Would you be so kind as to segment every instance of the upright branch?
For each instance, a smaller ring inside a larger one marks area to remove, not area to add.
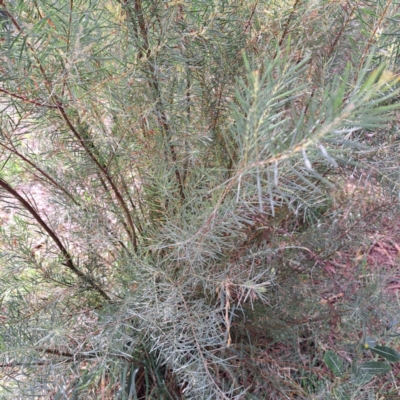
[[[301,1],[300,0],[296,0],[293,6],[293,8],[284,26],[284,29],[280,40],[279,41],[279,47],[281,46],[289,31],[289,29],[291,22],[294,17],[298,7],[301,5]]]
[[[59,112],[71,131],[84,149],[102,173],[111,187],[116,197],[118,202],[122,208],[124,212],[126,218],[130,229],[128,231],[129,236],[136,253],[138,250],[137,237],[134,224],[128,207],[122,195],[117,187],[114,182],[107,169],[97,158],[93,153],[81,135],[75,127],[69,118],[62,103],[59,101],[57,104]]]
[[[174,166],[174,171],[178,186],[180,196],[182,201],[185,200],[185,196],[183,180],[177,164],[177,154],[175,146],[171,142],[171,132],[166,113],[163,106],[161,98],[161,92],[159,82],[159,78],[153,64],[149,61],[150,83],[153,90],[155,102],[156,102],[157,116],[158,121],[162,128],[168,142],[169,150]],[[140,49],[139,57],[141,58],[143,53],[146,54],[147,59],[149,59],[151,55],[151,50],[148,35],[148,30],[144,16],[141,0],[135,0],[135,4],[134,11],[138,21],[141,36],[143,43],[141,51]],[[134,19],[131,11],[128,7],[129,12],[131,15],[131,19]],[[124,4],[127,5],[129,1],[124,0]]]

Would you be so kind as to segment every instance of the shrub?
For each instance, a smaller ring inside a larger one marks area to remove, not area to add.
[[[285,261],[303,257],[304,249],[296,248],[291,232],[306,230],[330,211],[333,185],[354,168],[379,182],[389,196],[398,191],[394,130],[399,89],[395,61],[399,41],[387,42],[397,10],[390,2],[376,6],[323,1],[311,2],[173,1],[1,1],[1,200],[4,206],[1,245],[2,266],[0,284],[2,296],[1,359],[3,392],[14,398],[241,398],[247,392],[263,397],[245,378],[246,372],[238,367],[249,332],[239,326],[254,315],[262,322],[262,315],[285,304],[277,302],[283,289],[289,298],[286,323],[267,334],[276,342],[294,332],[299,306],[318,311],[318,304],[294,303]],[[379,132],[379,141],[372,144],[368,131]]]

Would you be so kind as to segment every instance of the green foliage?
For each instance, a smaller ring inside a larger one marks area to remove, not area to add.
[[[335,377],[341,378],[344,386],[353,386],[353,389],[368,384],[375,376],[385,374],[391,371],[391,365],[386,362],[378,361],[370,361],[358,362],[356,358],[351,364],[344,364],[343,361],[338,354],[332,351],[327,351],[324,356],[324,361],[326,365],[333,373]],[[366,337],[363,345],[363,349],[368,350],[390,362],[396,362],[400,361],[400,354],[394,349],[390,347],[376,344],[377,342],[373,337]],[[386,331],[387,333],[387,328],[382,336],[387,336]]]
[[[31,1],[0,1],[0,164],[0,199],[4,212],[0,245],[1,269],[0,382],[8,398],[216,399],[309,397],[311,393],[325,390],[314,371],[321,358],[318,352],[304,369],[304,355],[296,348],[318,346],[337,315],[334,307],[324,309],[313,288],[315,261],[326,260],[339,249],[355,222],[350,219],[344,233],[336,231],[342,210],[334,210],[333,187],[353,173],[368,177],[390,200],[399,193],[398,149],[396,123],[400,90],[396,55],[400,42],[393,35],[398,10],[389,2],[360,6],[322,0],[316,2],[111,0]],[[345,327],[379,316],[381,301],[378,287],[365,282],[341,311]],[[276,351],[268,365],[296,365],[288,385],[280,372],[266,374],[257,363],[266,348]],[[387,371],[388,365],[377,360],[354,364],[362,382]],[[345,379],[347,365],[339,355],[329,349],[322,358],[335,376]],[[396,350],[367,341],[371,351],[391,361],[398,361]]]
[[[384,346],[378,345],[369,349],[374,353],[379,355],[391,362],[396,362],[400,361],[400,354],[395,350],[391,348]]]
[[[343,363],[341,359],[339,358],[337,354],[331,351],[327,351],[324,356],[324,360],[326,364],[332,372],[333,372],[335,376],[340,377],[343,373]]]

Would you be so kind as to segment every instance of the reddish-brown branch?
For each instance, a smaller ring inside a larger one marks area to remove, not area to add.
[[[175,147],[171,142],[171,134],[169,126],[167,122],[167,118],[160,99],[160,90],[158,82],[158,78],[154,66],[149,62],[149,67],[151,79],[151,85],[155,94],[155,98],[159,114],[157,117],[159,122],[163,129],[168,141],[169,150],[174,164],[175,174],[178,185],[180,196],[183,201],[185,198],[183,179],[177,165],[177,155]],[[150,57],[151,53],[148,37],[148,30],[144,16],[141,0],[135,0],[134,4],[135,12],[138,21],[140,32],[143,42],[143,50],[148,59]],[[142,55],[142,51],[141,49],[139,56],[140,58]],[[126,5],[128,0],[123,0]]]
[[[47,233],[51,238],[59,249],[65,260],[65,265],[76,275],[80,278],[87,283],[96,291],[106,300],[111,300],[107,294],[94,282],[94,280],[86,275],[76,267],[72,259],[72,256],[64,246],[61,241],[57,235],[45,222],[38,213],[25,198],[24,198],[13,188],[5,181],[0,178],[0,186],[15,198],[32,216],[38,223]]]
[[[327,55],[327,57],[330,57],[334,50],[341,36],[342,36],[345,29],[350,21],[355,10],[355,5],[351,10],[351,11],[347,17],[346,21],[345,22],[342,26],[334,40],[331,45],[329,51]]]
[[[358,78],[358,74],[364,63],[365,57],[366,57],[374,39],[376,35],[376,33],[386,15],[390,5],[391,5],[392,1],[393,0],[388,0],[387,4],[381,15],[379,20],[376,25],[371,35],[362,55],[358,70],[356,77],[357,78]]]
[[[1,88],[0,87],[0,92],[4,93],[14,98],[16,98],[28,103],[33,104],[37,106],[49,108],[53,109],[57,109],[57,106],[46,104],[38,100],[30,99],[25,96],[19,94],[13,93],[5,89]]]
[[[122,208],[127,219],[130,230],[128,230],[130,238],[132,242],[135,252],[138,250],[136,233],[135,226],[133,222],[132,217],[128,208],[122,196],[114,182],[105,166],[102,165],[87,145],[87,144],[70,120],[61,102],[58,102],[58,108],[61,115],[73,134],[77,139],[86,152],[96,165],[102,173],[107,181],[110,185],[116,197],[118,202]]]
[[[144,50],[147,56],[148,57],[149,57],[151,53],[148,40],[146,24],[144,19],[143,12],[141,4],[141,0],[135,0],[135,11],[137,15],[139,26],[144,43]],[[139,53],[139,58],[141,58],[143,54]]]
[[[76,205],[82,207],[82,205],[62,186],[53,178],[38,166],[22,154],[17,151],[14,147],[10,147],[0,142],[0,146],[19,157],[22,160],[37,171],[43,177],[49,181],[52,185],[60,190]],[[113,237],[117,238],[118,243],[126,250],[127,249],[120,239],[119,241],[114,232],[113,233],[110,227],[106,227],[107,230]],[[37,177],[34,173],[32,174]]]
[[[260,1],[256,1],[256,2],[252,10],[251,14],[249,18],[245,24],[244,28],[243,33],[246,33],[251,24],[251,22],[254,16],[257,6],[259,2]]]
[[[289,27],[292,20],[296,11],[296,10],[300,4],[300,0],[296,0],[293,6],[293,8],[285,24],[284,30],[281,38],[278,45],[281,46],[282,43],[289,31]]]
[[[79,205],[79,204],[73,196],[63,187],[57,182],[48,174],[22,154],[15,149],[14,147],[10,147],[0,142],[0,146],[2,147],[8,151],[14,154],[26,163],[37,171],[50,182],[56,187],[62,191],[65,195],[77,205]]]
[[[44,82],[50,94],[52,93],[52,85],[46,74],[45,70],[35,52],[34,49],[30,43],[26,40],[25,42],[27,47],[32,53],[33,57],[34,57],[40,71],[44,78]],[[8,10],[4,1],[5,0],[0,0],[0,4],[3,8],[3,10],[5,13],[10,19],[12,23],[21,34],[23,30],[13,16]]]

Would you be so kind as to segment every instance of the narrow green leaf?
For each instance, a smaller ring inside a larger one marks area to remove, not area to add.
[[[385,65],[380,66],[374,70],[372,72],[366,80],[360,89],[360,93],[364,93],[365,92],[369,94],[368,92],[372,90],[371,89],[378,79],[385,67]]]
[[[260,400],[260,398],[255,396],[256,395],[248,394],[250,393],[246,394],[246,399],[251,400]]]
[[[395,350],[391,348],[384,346],[377,345],[373,349],[372,346],[369,350],[385,358],[389,361],[392,362],[396,362],[400,361],[400,353],[399,353]]]
[[[347,86],[350,69],[350,64],[348,63],[343,77],[342,82],[338,87],[336,93],[336,95],[334,101],[334,111],[338,109],[343,103],[343,101],[345,93]]]
[[[342,375],[343,373],[343,365],[342,361],[337,354],[331,351],[327,351],[324,355],[324,361],[325,363],[328,367],[334,374],[334,375],[338,377]]]

